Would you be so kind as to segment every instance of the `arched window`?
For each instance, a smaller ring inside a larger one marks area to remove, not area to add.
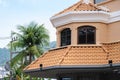
[[[61,46],[70,45],[71,43],[71,32],[70,28],[67,28],[61,31]]]
[[[96,28],[91,26],[82,26],[84,27],[79,27],[78,30],[78,44],[95,44],[96,42]]]

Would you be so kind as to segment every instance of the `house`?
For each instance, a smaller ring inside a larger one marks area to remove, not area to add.
[[[51,21],[54,27],[56,28],[57,32],[57,48],[50,50],[34,61],[24,69],[24,72],[29,75],[35,77],[51,78],[55,78],[58,80],[120,80],[120,4],[120,0],[81,0],[68,8],[67,8],[51,17]]]

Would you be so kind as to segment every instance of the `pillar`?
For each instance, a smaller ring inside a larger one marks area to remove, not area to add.
[[[77,45],[77,28],[76,27],[72,27],[71,30],[71,45]]]
[[[56,47],[60,47],[61,43],[60,45],[61,41],[60,36],[60,32],[58,31],[56,32],[57,38],[57,42]]]

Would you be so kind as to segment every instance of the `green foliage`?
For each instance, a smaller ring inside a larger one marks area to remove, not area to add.
[[[19,32],[12,32],[12,36],[16,36],[17,38],[17,40],[10,42],[8,46],[10,50],[14,52],[14,51],[19,50],[19,52],[11,61],[11,66],[13,70],[15,75],[21,76],[21,75],[23,68],[29,64],[43,53],[43,50],[44,46],[48,46],[49,44],[49,37],[48,32],[44,27],[44,25],[38,25],[37,23],[31,22],[29,25],[25,26],[19,25],[17,28]],[[27,63],[25,62],[28,61]]]

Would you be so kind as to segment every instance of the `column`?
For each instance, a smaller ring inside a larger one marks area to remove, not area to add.
[[[60,43],[61,41],[60,36],[60,32],[58,30],[56,33],[57,38],[56,47],[60,47]]]
[[[77,45],[77,35],[78,37],[77,32],[77,28],[76,27],[72,27],[71,30],[71,45]]]

